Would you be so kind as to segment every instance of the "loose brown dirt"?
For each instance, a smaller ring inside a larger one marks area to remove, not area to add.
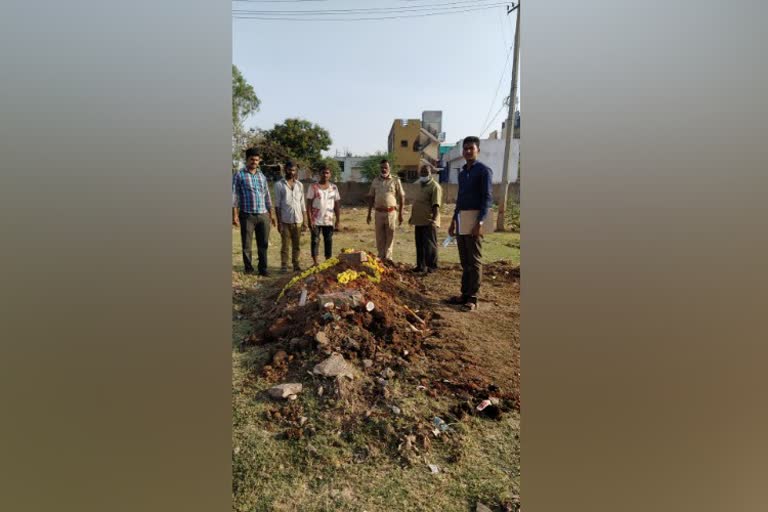
[[[243,343],[242,350],[259,352],[262,364],[256,365],[254,375],[273,383],[302,382],[305,388],[296,401],[278,401],[266,414],[269,425],[289,440],[313,436],[321,429],[336,429],[341,432],[365,431],[374,433],[369,449],[387,451],[408,461],[417,454],[428,451],[433,440],[440,435],[431,413],[416,409],[402,410],[397,404],[437,401],[445,406],[439,417],[448,423],[460,422],[467,414],[497,420],[510,411],[520,409],[519,312],[519,267],[503,261],[485,266],[479,309],[468,313],[443,302],[458,291],[461,274],[459,265],[445,265],[437,272],[422,276],[413,275],[403,264],[383,263],[368,255],[384,269],[376,283],[377,272],[361,265],[343,262],[291,285],[279,296],[291,277],[277,280],[254,308],[241,313],[253,317],[253,332]],[[334,353],[340,354],[355,368],[356,378],[326,378],[311,374],[315,365]],[[364,297],[360,304],[327,308],[318,303],[318,295],[342,291],[357,291]],[[338,283],[338,273],[351,269],[364,275],[349,283]],[[491,398],[494,402],[478,412],[477,405]],[[299,305],[302,289],[306,289],[306,305]],[[375,306],[371,312],[365,307],[370,301]]]

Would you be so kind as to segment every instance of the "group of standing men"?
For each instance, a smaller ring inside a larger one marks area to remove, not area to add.
[[[270,226],[276,226],[281,236],[281,271],[288,271],[289,252],[294,271],[301,271],[299,260],[301,234],[309,228],[311,233],[311,254],[314,266],[318,264],[319,244],[322,236],[325,260],[332,257],[333,232],[340,229],[340,194],[335,184],[331,183],[331,170],[327,166],[320,169],[318,181],[309,185],[306,194],[297,176],[297,166],[290,162],[286,164],[283,179],[275,184],[273,204],[266,177],[259,169],[260,156],[254,148],[246,151],[246,167],[233,175],[233,225],[240,228],[245,272],[267,276],[267,254]],[[463,155],[466,161],[460,173],[456,206],[448,231],[449,236],[456,238],[462,270],[461,294],[448,299],[448,303],[460,305],[465,310],[476,309],[482,271],[481,257],[483,226],[492,202],[492,170],[477,160],[480,143],[478,137],[466,137],[463,142]],[[410,223],[415,229],[416,263],[413,272],[430,273],[438,269],[437,229],[440,225],[440,207],[442,203],[442,188],[434,178],[432,166],[424,164],[419,170],[419,185],[414,193]],[[367,195],[368,205],[367,224],[374,220],[378,258],[391,261],[396,228],[402,224],[405,195],[400,179],[391,175],[390,163],[385,159],[380,162],[380,174],[373,179]],[[251,249],[254,235],[256,239],[258,267],[254,269]]]
[[[320,170],[318,182],[311,184],[305,194],[303,184],[297,178],[298,168],[294,163],[288,162],[285,167],[284,178],[274,185],[275,199],[273,204],[266,177],[259,168],[260,156],[255,149],[247,149],[246,154],[246,167],[233,175],[232,184],[233,208],[233,226],[240,228],[244,269],[246,274],[257,273],[262,276],[267,276],[267,254],[270,226],[277,227],[281,237],[281,271],[288,271],[289,252],[294,271],[301,271],[299,258],[301,234],[309,228],[311,232],[311,254],[314,265],[318,264],[320,238],[323,238],[325,259],[331,258],[333,231],[340,229],[340,196],[337,186],[330,182],[331,171],[327,166]],[[252,248],[254,236],[256,240],[258,267],[254,270]]]

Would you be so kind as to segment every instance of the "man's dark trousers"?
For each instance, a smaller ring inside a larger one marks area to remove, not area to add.
[[[415,226],[416,262],[416,268],[423,271],[432,270],[437,269],[438,263],[437,232],[435,225],[428,225],[424,226]]]
[[[457,235],[457,242],[460,260],[463,271],[462,275],[461,290],[462,295],[476,303],[482,277],[482,264],[481,260],[482,238],[469,235]]]
[[[317,258],[319,253],[319,244],[320,237],[322,234],[324,246],[324,255],[326,260],[332,257],[332,249],[334,226],[319,226],[315,225],[311,231],[311,242],[310,246],[312,258]]]
[[[258,259],[258,273],[265,273],[267,270],[267,255],[270,227],[270,218],[268,213],[259,214],[245,213],[240,212],[239,217],[244,266],[246,272],[253,272],[254,268],[252,258],[252,242],[255,234]]]

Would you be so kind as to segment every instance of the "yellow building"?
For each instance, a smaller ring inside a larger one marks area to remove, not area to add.
[[[388,151],[393,154],[401,177],[407,181],[415,181],[418,177],[418,170],[422,164],[427,163],[437,167],[440,143],[437,136],[422,127],[422,122],[418,119],[397,119],[393,121],[388,140]]]

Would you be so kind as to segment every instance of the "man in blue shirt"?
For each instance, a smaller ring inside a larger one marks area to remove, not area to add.
[[[256,149],[251,148],[246,151],[246,167],[233,175],[232,182],[233,208],[233,226],[240,228],[244,266],[245,273],[250,274],[254,273],[252,258],[252,243],[255,233],[258,257],[258,274],[267,277],[267,255],[270,227],[276,224],[272,211],[272,203],[266,177],[259,169],[260,155]]]
[[[458,176],[458,192],[455,211],[448,232],[451,237],[456,236],[462,270],[461,295],[449,299],[448,303],[461,305],[464,310],[469,311],[477,309],[478,301],[477,297],[482,277],[482,263],[481,258],[483,227],[492,203],[492,169],[477,160],[480,149],[480,141],[478,137],[470,136],[463,140],[463,156],[466,162]]]

